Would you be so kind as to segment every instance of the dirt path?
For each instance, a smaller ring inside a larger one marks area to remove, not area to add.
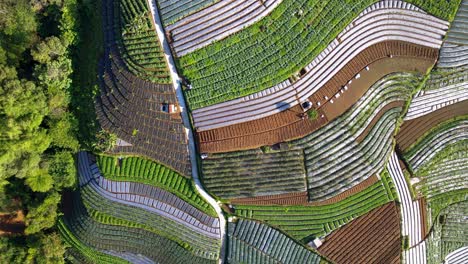
[[[19,210],[19,211],[12,213],[4,214],[6,213],[0,213],[0,236],[5,236],[15,234],[20,234],[24,233],[25,228],[25,224],[24,220],[25,216],[23,212],[24,211]]]
[[[220,224],[220,234],[222,243],[219,262],[222,263],[224,262],[226,242],[226,220],[220,206],[204,189],[198,174],[197,155],[195,143],[188,115],[185,101],[181,85],[181,80],[178,75],[173,57],[167,40],[164,32],[160,16],[155,0],[148,0],[153,20],[156,26],[156,31],[159,40],[164,50],[165,55],[169,68],[172,80],[181,109],[181,113],[184,123],[186,134],[188,138],[190,158],[192,169],[192,174],[197,190],[210,204],[215,210],[217,212]]]

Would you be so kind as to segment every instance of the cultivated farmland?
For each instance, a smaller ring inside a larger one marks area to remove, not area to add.
[[[318,248],[318,251],[329,259],[337,263],[400,263],[401,241],[399,223],[399,216],[397,207],[395,203],[388,203],[352,221],[326,237],[323,245]]]
[[[228,254],[227,259],[228,263],[309,263],[316,264],[321,263],[321,258],[316,254],[308,250],[280,232],[260,222],[242,219],[228,223]]]
[[[159,83],[171,83],[166,61],[163,55],[163,51],[158,41],[146,1],[136,0],[117,0],[115,1],[110,1],[118,12],[114,12],[114,23],[120,26],[117,36],[122,36],[117,40],[121,42],[120,49],[123,58],[129,71],[133,74],[144,79]]]
[[[175,93],[171,84],[158,84],[143,80],[131,73],[120,56],[120,53],[115,45],[117,38],[114,30],[114,4],[118,1],[106,0],[103,5],[106,48],[105,55],[101,62],[100,84],[101,94],[98,98],[95,106],[98,119],[103,128],[115,134],[126,143],[111,150],[116,153],[138,154],[161,162],[187,177],[191,175],[188,153],[186,134],[179,114],[163,111],[163,106],[178,105]],[[152,40],[156,43],[157,37]],[[146,11],[145,16],[149,16]]]
[[[381,182],[377,182],[364,190],[349,197],[341,201],[327,205],[317,206],[270,206],[240,205],[234,205],[236,215],[243,217],[261,220],[270,225],[284,231],[289,235],[302,242],[308,242],[317,237],[323,236],[344,225],[353,219],[362,215],[390,201],[389,197],[386,192],[385,188]]]
[[[445,258],[452,252],[463,247],[468,247],[468,232],[466,227],[468,224],[468,202],[466,201],[458,203],[449,206],[439,214],[433,223],[433,231],[428,239],[428,264],[438,263],[442,263]],[[465,251],[461,256],[466,256],[466,248]]]
[[[279,6],[268,16],[251,26],[229,37],[180,58],[180,65],[183,73],[192,83],[194,88],[186,93],[191,108],[195,109],[236,98],[257,92],[282,82],[306,66],[359,14],[376,1],[368,0],[351,1],[353,2],[303,0],[299,1],[283,0]],[[443,1],[424,1],[422,7],[427,7],[435,3],[445,6],[447,11],[443,13],[434,8],[427,8],[443,18],[452,16],[458,5],[457,1],[447,3]],[[389,0],[386,4],[392,4]]]

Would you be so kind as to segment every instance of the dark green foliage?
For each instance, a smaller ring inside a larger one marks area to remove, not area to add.
[[[73,70],[70,51],[76,39],[75,28],[76,0],[46,1],[6,0],[0,2],[0,193],[0,213],[10,213],[20,210],[26,213],[24,223],[26,227],[24,233],[18,232],[13,238],[2,240],[0,263],[64,263],[63,257],[64,249],[60,237],[55,233],[53,228],[60,213],[58,207],[61,198],[60,191],[75,184],[76,172],[73,155],[79,146],[76,136],[77,122],[68,109],[71,80],[70,76]]]

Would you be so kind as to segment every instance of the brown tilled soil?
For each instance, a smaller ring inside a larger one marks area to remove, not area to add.
[[[418,199],[418,200],[420,211],[421,219],[421,237],[425,239],[428,232],[427,215],[427,203],[425,198],[423,197],[422,197]]]
[[[0,213],[0,236],[6,236],[16,234],[23,234],[25,229],[25,222],[24,216],[25,218],[23,211],[19,210],[19,211],[10,214],[6,214]]]
[[[197,138],[199,142],[200,151],[210,153],[225,152],[248,149],[290,140],[300,138],[318,129],[346,111],[361,98],[371,85],[386,75],[396,72],[413,71],[424,73],[434,64],[438,54],[438,50],[403,42],[389,41],[372,46],[362,52],[352,60],[318,91],[309,98],[315,104],[321,101],[321,107],[317,109],[319,113],[317,120],[312,121],[307,118],[301,119],[302,110],[299,105],[274,115],[247,122],[205,131],[197,132]],[[349,89],[341,93],[342,87],[346,84]],[[360,79],[353,79],[359,73]],[[341,96],[338,98],[334,97],[339,92]],[[366,71],[365,66],[369,66],[370,70]],[[353,78],[352,83],[346,83]],[[332,98],[335,103],[330,103]],[[391,54],[393,58],[387,57]],[[329,98],[327,102],[325,96]]]
[[[292,193],[276,195],[261,196],[249,198],[241,198],[229,200],[232,204],[243,205],[308,205],[308,192],[295,192],[297,193]]]
[[[335,263],[346,264],[364,263],[368,264],[373,263],[377,264],[386,263],[400,263],[401,242],[400,231],[400,219],[395,202],[390,202],[356,219],[335,231],[330,235],[326,237],[323,245],[317,249],[320,253]]]
[[[318,206],[330,204],[338,202],[343,200],[352,195],[362,191],[378,181],[377,176],[373,175],[367,179],[362,182],[343,192],[329,199],[323,201],[317,202],[308,202],[308,192],[300,192],[277,195],[261,196],[249,198],[243,198],[229,200],[232,204],[243,205],[295,205],[314,206]]]
[[[393,108],[401,107],[405,104],[404,103],[403,101],[394,101],[396,102],[391,102],[391,103],[383,107],[378,113],[372,120],[371,122],[366,128],[356,139],[357,143],[361,143],[372,129],[377,122],[387,111]]]
[[[423,135],[432,128],[445,121],[460,115],[468,114],[468,100],[460,102],[444,107],[426,115],[413,119],[404,122],[401,127],[396,138],[398,146],[402,152],[404,152]]]

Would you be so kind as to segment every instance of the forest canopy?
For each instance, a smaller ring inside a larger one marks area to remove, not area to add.
[[[64,244],[54,228],[57,218],[60,214],[59,206],[63,189],[75,186],[76,176],[75,155],[80,146],[76,136],[78,127],[78,123],[70,108],[70,97],[73,87],[73,50],[79,40],[77,36],[78,17],[76,0],[2,0],[0,4],[0,216],[12,217],[25,214],[21,221],[23,227],[12,232],[0,231],[0,263],[63,263]]]

